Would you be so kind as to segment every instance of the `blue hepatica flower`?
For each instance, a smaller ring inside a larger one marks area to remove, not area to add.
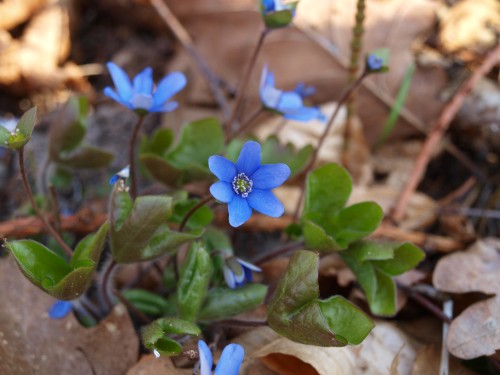
[[[65,317],[71,312],[72,308],[72,302],[68,301],[66,301],[58,300],[53,304],[49,310],[48,314],[51,319],[61,319]]]
[[[244,261],[238,258],[233,256],[228,256],[225,260],[223,271],[225,281],[229,288],[234,289],[238,287],[242,286],[246,283],[251,283],[253,278],[253,272],[262,272],[262,269],[250,263]]]
[[[298,0],[294,2],[293,1],[277,0],[262,0],[262,6],[264,14],[268,14],[274,12],[278,12],[284,10],[288,10],[292,12],[292,14],[295,14],[296,2],[297,4]]]
[[[244,357],[244,351],[243,347],[237,344],[230,344],[225,347],[223,351],[214,373],[212,373],[213,359],[210,349],[204,341],[200,340],[198,343],[199,356],[200,360],[200,375],[237,375]]]
[[[315,119],[324,120],[324,116],[318,108],[304,106],[303,100],[304,91],[299,85],[298,87],[300,91],[295,90],[291,91],[285,91],[275,88],[275,78],[273,73],[265,66],[262,73],[260,88],[260,97],[264,108],[274,111],[276,111],[283,115],[283,117],[287,119],[306,122]]]
[[[366,67],[368,71],[378,71],[383,68],[384,64],[384,59],[374,54],[371,54],[367,56],[366,61]]]
[[[113,185],[120,180],[126,180],[129,178],[130,174],[130,168],[127,164],[127,166],[118,172],[110,178],[109,183],[111,185]]]
[[[284,212],[284,207],[271,191],[285,182],[290,174],[290,168],[283,163],[261,165],[261,146],[257,142],[249,141],[244,144],[236,164],[221,156],[211,156],[208,161],[210,171],[221,180],[211,185],[210,192],[217,200],[228,204],[230,226],[237,227],[245,223],[250,217],[253,209],[259,212],[272,217],[280,217]]]
[[[152,74],[152,70],[149,66],[135,76],[132,83],[126,73],[120,67],[110,61],[107,66],[117,91],[110,87],[104,88],[104,94],[117,102],[134,111],[147,112],[169,112],[175,110],[178,106],[178,102],[168,100],[185,87],[187,80],[184,74],[180,72],[174,72],[169,74],[162,79],[155,89]]]

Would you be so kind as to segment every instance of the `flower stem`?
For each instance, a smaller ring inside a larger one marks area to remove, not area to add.
[[[238,116],[241,108],[242,100],[245,90],[248,84],[249,80],[265,38],[267,34],[272,30],[265,27],[261,32],[255,49],[251,58],[243,79],[238,89],[233,110],[229,119],[225,127],[226,131],[233,130],[234,123]]]
[[[25,168],[24,157],[24,147],[22,147],[18,150],[19,156],[19,164],[22,180],[23,185],[33,209],[37,215],[42,221],[49,232],[54,238],[65,253],[70,259],[72,257],[73,253],[69,246],[65,242],[43,214],[36,203],[30,187],[28,181]]]
[[[179,227],[179,232],[183,232],[184,229],[189,219],[196,211],[207,203],[214,199],[212,195],[209,194],[203,198],[187,212],[182,221]]]
[[[324,131],[321,136],[310,160],[305,169],[303,173],[306,177],[316,162],[319,154],[319,152],[325,141],[336,118],[339,112],[342,107],[352,94],[359,86],[369,73],[366,71],[357,78],[357,79],[345,92],[339,101],[336,108],[330,117]],[[302,185],[301,193],[294,213],[293,220],[296,221],[298,217],[298,214],[304,198],[305,182]]]
[[[306,244],[302,241],[297,243],[292,243],[288,245],[278,249],[257,259],[252,262],[258,266],[259,266],[267,262],[268,261],[278,257],[279,256],[287,254],[288,252],[302,248]]]
[[[101,285],[102,295],[107,306],[110,311],[114,307],[110,297],[110,293],[113,288],[110,286],[112,275],[117,265],[116,261],[112,258],[111,261],[105,265],[102,278]]]
[[[137,137],[141,126],[144,120],[145,116],[140,115],[137,122],[134,127],[132,133],[130,140],[129,149],[129,162],[130,170],[131,192],[131,196],[134,200],[137,196],[137,174],[136,172],[135,153]]]

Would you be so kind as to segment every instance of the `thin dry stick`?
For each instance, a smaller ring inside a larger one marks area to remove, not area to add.
[[[234,106],[230,117],[226,125],[226,129],[233,130],[233,125],[239,114],[241,108],[242,100],[252,72],[258,57],[260,51],[263,45],[264,40],[266,36],[270,31],[270,29],[264,28],[261,32],[258,41],[246,70],[242,81],[238,88]]]
[[[162,0],[150,0],[153,7],[186,50],[205,78],[214,97],[222,111],[225,118],[229,118],[230,114],[230,110],[225,96],[220,86],[220,81],[214,74],[206,62],[198,52],[190,35],[171,10],[167,4]]]
[[[444,109],[428,136],[416,161],[411,175],[403,190],[399,196],[390,216],[393,221],[398,222],[403,219],[410,199],[415,191],[425,172],[433,151],[444,135],[453,119],[463,104],[466,99],[468,94],[474,87],[480,78],[487,74],[494,66],[500,62],[500,43],[496,48],[487,56],[483,63],[461,87],[457,93]]]
[[[70,248],[64,241],[59,234],[53,227],[41,211],[36,203],[34,198],[30,187],[27,178],[24,161],[24,147],[22,147],[18,150],[19,156],[19,165],[23,184],[31,204],[34,210],[37,215],[42,221],[47,229],[54,238],[65,253],[70,259],[73,254],[72,250]]]

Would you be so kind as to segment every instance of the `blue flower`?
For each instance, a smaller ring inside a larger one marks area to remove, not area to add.
[[[366,66],[368,71],[378,71],[383,68],[384,64],[384,59],[374,54],[371,54],[367,56],[366,61]]]
[[[244,261],[238,258],[233,256],[228,256],[225,260],[223,271],[225,281],[229,288],[234,289],[238,287],[242,286],[246,283],[251,283],[253,278],[252,272],[262,272],[262,269],[250,263]]]
[[[296,92],[297,88],[293,91],[285,91],[275,88],[275,81],[274,74],[268,70],[267,66],[265,66],[262,73],[260,88],[260,96],[263,106],[267,109],[279,112],[284,118],[293,120],[306,122],[315,119],[325,120],[324,116],[318,108],[304,106],[302,96],[305,92]]]
[[[290,174],[290,168],[283,163],[261,165],[261,145],[250,140],[244,144],[236,164],[221,156],[211,156],[208,161],[210,170],[220,181],[211,185],[210,192],[217,200],[228,204],[230,226],[237,227],[245,223],[250,217],[253,209],[259,212],[272,217],[280,217],[284,212],[284,207],[271,191],[285,182]]]
[[[215,370],[215,375],[237,375],[244,357],[244,351],[243,347],[237,344],[229,344],[224,349]],[[198,343],[199,356],[200,360],[200,375],[212,375],[213,358],[210,349],[204,341],[200,340]]]
[[[107,66],[115,85],[116,91],[110,87],[104,88],[104,94],[119,103],[134,111],[139,111],[143,113],[150,112],[169,112],[175,110],[178,105],[176,101],[167,101],[186,86],[187,80],[184,74],[180,72],[174,72],[169,74],[162,79],[155,89],[152,74],[152,70],[149,66],[135,76],[132,83],[126,73],[120,67],[110,61]]]
[[[316,92],[316,89],[312,86],[307,85],[303,83],[298,83],[293,91],[295,92],[303,99],[312,95]]]
[[[296,2],[297,4],[298,0],[295,2],[289,1],[287,2],[283,0],[262,0],[262,7],[264,14],[268,14],[274,12],[278,12],[283,10],[287,10],[291,11],[293,15],[295,14]]]
[[[127,166],[118,172],[110,178],[109,183],[111,185],[113,185],[120,180],[126,180],[129,178],[130,174],[130,168],[127,164]]]
[[[65,317],[71,312],[72,308],[72,302],[68,301],[66,301],[58,300],[53,304],[49,310],[48,314],[51,319],[61,319]]]

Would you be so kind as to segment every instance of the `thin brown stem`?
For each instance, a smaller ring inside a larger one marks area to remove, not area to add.
[[[226,143],[237,137],[246,131],[250,129],[257,119],[263,112],[264,111],[262,107],[260,106],[257,110],[252,113],[243,123],[238,130],[237,130],[226,139]]]
[[[129,149],[129,160],[131,191],[131,196],[134,200],[137,196],[137,180],[136,165],[135,158],[136,160],[135,154],[137,138],[140,128],[144,120],[145,116],[140,115],[137,122],[134,127],[132,133],[130,140]]]
[[[19,156],[19,164],[23,185],[28,196],[28,198],[34,210],[37,215],[42,221],[49,232],[54,238],[67,256],[71,258],[72,254],[73,254],[71,249],[64,241],[59,234],[49,222],[43,214],[36,203],[27,178],[24,161],[24,147],[22,147],[18,150]]]
[[[365,71],[358,78],[345,92],[339,101],[337,106],[335,110],[330,117],[324,131],[319,139],[318,144],[313,153],[310,160],[305,169],[304,174],[306,176],[312,168],[316,162],[319,154],[319,152],[325,141],[336,118],[342,107],[349,98],[354,91],[359,87],[363,80],[367,77],[369,73]],[[302,186],[300,195],[294,212],[293,221],[296,221],[304,198],[305,186],[305,182]]]
[[[220,320],[215,323],[218,325],[230,326],[245,327],[256,327],[267,326],[268,324],[267,320],[263,321],[248,321],[236,319],[226,319],[224,320]]]
[[[207,203],[214,199],[212,195],[209,194],[203,198],[186,213],[181,223],[179,228],[179,232],[183,232],[184,229],[189,219],[196,211]]]
[[[50,184],[49,189],[49,190],[51,198],[51,204],[52,214],[54,218],[54,224],[55,230],[59,233],[61,233],[61,225],[60,208],[56,190],[54,186]]]
[[[101,284],[101,288],[104,300],[109,310],[111,310],[113,306],[113,304],[110,297],[110,290],[115,289],[112,287],[110,287],[111,280],[113,272],[115,269],[117,265],[116,261],[112,258],[110,262],[106,264],[103,275]]]
[[[239,114],[241,107],[243,97],[254,67],[266,36],[270,31],[270,29],[264,28],[261,33],[259,37],[258,41],[246,70],[242,81],[238,88],[234,106],[230,117],[225,127],[226,131],[233,130],[233,126]]]
[[[268,261],[278,257],[279,256],[284,255],[294,250],[302,248],[304,246],[304,242],[301,242],[297,243],[293,243],[278,249],[264,256],[253,261],[256,265],[261,265],[267,262]]]

